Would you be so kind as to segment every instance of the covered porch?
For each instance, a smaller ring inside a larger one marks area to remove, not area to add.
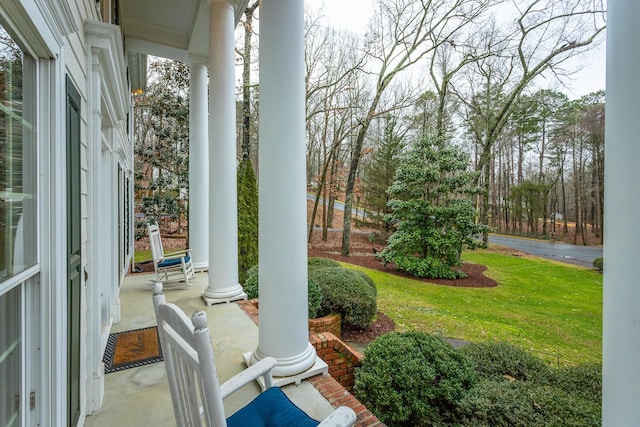
[[[92,427],[120,425],[137,425],[174,426],[175,422],[166,374],[163,361],[105,374],[105,393],[102,407],[99,411],[86,418],[85,426]],[[165,294],[167,301],[176,304],[189,316],[196,310],[204,310],[207,314],[220,380],[224,381],[244,369],[242,354],[254,350],[258,343],[258,328],[253,321],[237,303],[206,305],[200,297],[208,282],[208,272],[199,272],[188,289],[168,290]],[[329,376],[320,376],[294,384],[287,385],[282,388],[291,400],[313,418],[321,420],[328,416],[335,407],[346,404],[357,410],[358,402],[334,380]],[[149,286],[156,276],[152,274],[127,275],[121,289],[122,316],[121,322],[114,326],[111,332],[115,333],[155,326],[156,323]],[[255,382],[248,385],[225,400],[225,414],[229,416],[248,403],[260,393],[260,386]],[[380,424],[360,409],[358,426]]]
[[[144,70],[138,69],[148,54],[179,61],[189,65],[189,241],[195,270],[209,270],[207,285],[200,295],[194,295],[195,303],[204,301],[209,305],[247,299],[239,282],[238,261],[238,232],[236,171],[238,162],[236,127],[236,104],[234,34],[235,28],[249,0],[192,0],[178,5],[168,1],[122,2],[121,23],[130,69],[140,71],[132,76],[133,93],[145,91]],[[293,377],[308,371],[317,361],[316,353],[307,338],[307,315],[305,128],[304,3],[290,0],[261,4],[259,139],[259,246],[260,284],[262,291],[258,345],[246,350],[252,364],[268,356],[277,359],[274,376]]]

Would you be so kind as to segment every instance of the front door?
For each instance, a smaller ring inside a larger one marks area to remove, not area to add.
[[[80,414],[80,331],[81,274],[81,247],[80,168],[80,96],[72,82],[67,78],[66,86],[67,98],[66,106],[67,166],[67,253],[68,277],[67,281],[68,299],[68,393],[69,411],[68,426],[77,426]]]

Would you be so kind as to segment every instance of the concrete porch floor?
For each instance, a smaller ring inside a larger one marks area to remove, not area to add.
[[[101,409],[86,418],[85,427],[136,426],[176,426],[163,361],[153,364],[111,373],[105,375],[105,393]],[[258,328],[236,303],[220,304],[207,307],[200,295],[208,284],[208,273],[198,272],[189,289],[165,291],[166,300],[179,306],[189,317],[195,310],[204,310],[207,314],[220,382],[223,382],[243,369],[242,354],[256,349],[258,341]],[[120,292],[121,322],[113,326],[111,333],[127,331],[156,325],[149,286],[156,277],[152,273],[127,276]],[[322,420],[332,412],[333,407],[308,380],[298,385],[289,385],[282,388],[290,399],[314,419]],[[251,383],[225,400],[225,412],[228,417],[259,394],[260,388],[257,383]]]

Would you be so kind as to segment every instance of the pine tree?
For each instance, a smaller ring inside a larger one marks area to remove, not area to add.
[[[362,185],[364,196],[364,205],[366,212],[366,216],[374,228],[388,232],[390,231],[390,225],[386,220],[391,211],[388,204],[390,198],[387,191],[393,182],[396,171],[399,161],[399,156],[403,146],[403,137],[394,132],[395,126],[395,120],[387,123],[385,127],[384,136],[374,151],[371,160],[365,167],[365,171]]]

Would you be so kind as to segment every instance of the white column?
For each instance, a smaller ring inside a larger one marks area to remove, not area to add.
[[[208,127],[207,65],[200,59],[189,57],[190,77],[189,138],[189,246],[192,251],[192,262],[196,270],[207,270],[209,265],[209,189],[208,146],[209,142]]]
[[[291,376],[305,371],[313,365],[316,359],[315,351],[308,339],[306,212],[304,51],[303,17],[303,2],[298,0],[263,1],[260,12],[260,67],[259,222],[259,345],[251,358],[252,362],[268,356],[277,358],[277,365],[273,372],[275,376]]]
[[[637,47],[640,42],[640,3],[636,1],[612,1],[608,3],[607,36],[607,69],[605,171],[604,280],[603,335],[603,426],[612,427],[637,424],[640,419],[640,369],[637,362],[640,351],[640,290],[637,265],[639,255],[640,229],[638,225],[638,213],[640,209],[640,170],[637,165],[640,154],[640,137],[638,133],[637,121],[640,116],[640,87],[639,83],[640,53]]]
[[[207,304],[245,299],[246,295],[238,282],[237,198],[236,171],[236,125],[234,45],[234,7],[226,0],[210,0],[210,37],[209,56],[210,70],[209,117],[209,192],[209,284],[203,295]]]

